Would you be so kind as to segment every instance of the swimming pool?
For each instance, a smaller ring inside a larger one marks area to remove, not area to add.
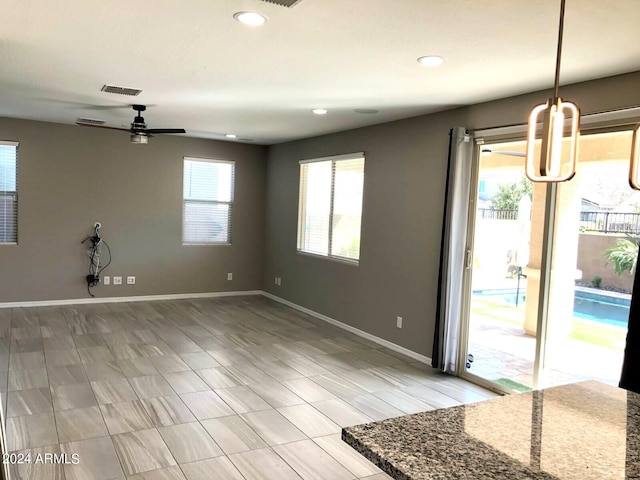
[[[591,292],[576,290],[574,296],[574,317],[625,328],[627,327],[630,307],[630,299],[612,296]],[[473,292],[473,296],[490,299],[497,303],[512,306],[516,306],[517,303],[518,308],[524,308],[526,297],[526,290],[521,290],[517,296],[517,289],[497,289],[493,290],[477,290]]]

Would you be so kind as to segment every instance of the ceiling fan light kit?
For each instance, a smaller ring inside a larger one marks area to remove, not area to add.
[[[579,134],[580,110],[574,103],[562,100],[559,96],[559,79],[565,6],[565,0],[561,0],[561,4],[554,88],[554,96],[545,103],[534,107],[529,117],[527,133],[526,164],[526,175],[532,182],[561,182],[569,180],[575,175]],[[568,117],[571,121],[570,138],[570,147],[567,155],[568,159],[563,158],[563,147],[564,125]],[[535,145],[538,122],[542,119],[542,140],[539,157],[535,157]]]
[[[148,138],[150,138],[146,135],[141,134],[137,133],[139,134],[132,134],[130,137],[130,143],[137,144],[148,144]]]

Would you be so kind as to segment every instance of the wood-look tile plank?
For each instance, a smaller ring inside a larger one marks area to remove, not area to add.
[[[258,412],[253,412],[241,415],[247,424],[269,445],[275,445],[305,439],[306,437],[303,433],[276,410],[266,410]]]
[[[87,408],[61,411],[55,412],[56,426],[60,443],[65,443],[93,438],[109,435],[99,407],[95,406]]]
[[[143,399],[156,397],[173,395],[175,392],[162,376],[158,375],[153,375],[151,376],[141,376],[129,378],[129,381],[139,398]]]
[[[264,382],[248,387],[274,408],[296,405],[306,403],[303,399],[299,397],[282,384],[274,380],[265,380]]]
[[[231,365],[225,367],[232,375],[238,379],[245,385],[260,384],[267,375],[265,372],[254,365],[250,363],[243,363],[241,364]]]
[[[114,380],[124,378],[124,374],[116,362],[103,362],[99,363],[86,364],[84,367],[89,381]]]
[[[48,367],[47,371],[49,382],[52,387],[57,386],[81,383],[87,383],[89,382],[83,366],[79,365],[70,365],[72,366]]]
[[[173,456],[178,463],[188,463],[223,455],[223,452],[199,422],[194,422],[158,428],[158,430]]]
[[[142,400],[142,405],[156,427],[169,426],[184,423],[194,422],[196,419],[191,412],[178,395],[171,395],[173,396],[157,397]]]
[[[142,376],[159,375],[158,370],[154,367],[149,358],[143,357],[137,358],[123,360],[118,360],[117,364],[125,376],[129,378],[133,377]]]
[[[155,427],[141,402],[136,400],[128,402],[101,405],[100,408],[107,427],[110,434],[114,435],[134,431],[146,430]]]
[[[215,392],[220,398],[238,414],[269,409],[272,407],[267,403],[258,395],[246,386],[238,386],[222,389],[216,389]]]
[[[121,462],[126,475],[131,475],[159,469],[176,465],[176,461],[167,447],[156,429],[151,429],[134,432],[125,433],[112,437],[116,452]]]
[[[94,346],[90,347],[78,348],[78,353],[83,364],[100,363],[111,362],[116,360],[109,348],[105,346]]]
[[[266,447],[267,445],[258,434],[249,427],[249,425],[240,417],[235,415],[220,418],[205,420],[201,422],[204,427],[211,436],[227,455],[240,452]]]
[[[371,394],[365,394],[365,395],[347,398],[345,401],[375,421],[401,416],[405,414],[404,412],[392,406],[386,402],[378,398]]]
[[[281,457],[305,480],[350,480],[356,477],[326,452],[311,440],[303,440],[296,442],[290,443],[273,447],[276,453]]]
[[[66,453],[70,458],[72,454],[77,454],[81,461],[76,465],[71,464],[63,466],[66,480],[109,480],[122,478],[124,475],[114,448],[111,437],[106,436],[102,437],[67,443],[61,445],[62,452]]]
[[[313,402],[338,398],[332,393],[315,382],[310,378],[303,378],[301,379],[286,380],[282,382],[284,386],[288,388],[301,398],[307,402]]]
[[[278,411],[299,429],[310,438],[338,433],[341,431],[341,427],[332,421],[309,404],[305,404],[279,408]]]
[[[177,466],[174,466],[166,468],[150,471],[127,477],[127,480],[190,480],[183,474],[181,469]]]
[[[339,399],[332,399],[319,402],[315,402],[311,404],[317,409],[341,427],[343,427],[371,422],[373,420],[343,400]]]
[[[26,370],[14,370],[8,372],[8,390],[10,391],[31,389],[38,388],[45,388],[49,386],[49,382],[46,369],[44,368],[36,368],[38,369]]]
[[[248,480],[300,480],[301,478],[282,458],[269,448],[264,448],[230,455],[229,458],[244,477]]]
[[[34,448],[58,443],[55,421],[53,413],[44,413],[40,414],[6,418],[7,451],[23,450],[27,448]]]
[[[98,404],[117,403],[130,401],[138,399],[136,394],[126,379],[118,379],[116,380],[107,380],[91,382],[91,386],[97,399]]]
[[[229,459],[223,456],[213,458],[191,463],[180,465],[187,479],[188,480],[246,480]]]
[[[325,375],[310,377],[313,381],[340,398],[347,398],[364,394],[368,392],[350,382],[344,377],[341,375],[331,374],[333,375]]]
[[[9,370],[28,370],[41,368],[45,368],[45,357],[43,352],[29,352],[25,353],[9,354]]]
[[[163,374],[164,378],[168,382],[175,392],[179,394],[184,393],[189,393],[210,390],[210,386],[201,379],[195,372],[191,371],[180,371],[182,372],[168,373]]]
[[[59,366],[78,365],[82,363],[80,358],[76,349],[67,349],[65,350],[49,350],[45,352],[46,365],[52,367]]]
[[[219,367],[220,365],[213,357],[206,352],[202,351],[203,352],[188,353],[184,353],[180,355],[183,361],[193,370],[198,370],[210,368]]]
[[[232,415],[235,413],[217,394],[212,391],[207,391],[203,392],[200,392],[184,394],[180,395],[181,398],[198,420],[203,420],[225,416]]]
[[[342,440],[340,434],[332,435],[314,438],[313,441],[348,470],[350,471],[352,475],[358,478],[365,477],[381,473],[381,470],[350,446]]]
[[[160,356],[149,357],[152,363],[161,374],[169,373],[173,373],[183,371],[189,371],[190,367],[177,355],[164,355]]]
[[[407,414],[411,414],[416,413],[433,410],[436,408],[398,389],[391,389],[389,390],[382,391],[371,393],[375,396]]]
[[[213,389],[232,387],[241,385],[240,379],[238,379],[224,368],[222,367],[213,367],[215,368],[197,370],[197,374]]]
[[[30,415],[48,412],[53,410],[51,395],[48,387],[46,388],[40,388],[8,392],[7,409],[7,416],[10,417],[26,415]]]
[[[54,410],[66,410],[89,407],[97,404],[93,391],[88,383],[79,383],[77,384],[71,384],[55,386],[51,386],[51,393],[53,401]]]
[[[45,454],[53,453],[59,455],[60,451],[59,445],[50,445],[48,446],[28,449],[16,452],[24,458],[28,455],[32,460],[28,462],[10,463],[9,466],[10,478],[16,480],[64,480],[63,464],[38,462],[34,461],[37,457],[44,458]]]

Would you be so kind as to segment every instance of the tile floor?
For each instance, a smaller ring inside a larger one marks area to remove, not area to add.
[[[390,478],[340,440],[341,427],[494,397],[492,393],[461,380],[436,373],[432,369],[378,345],[262,297],[236,297],[230,298],[8,309],[0,310],[0,378],[6,415],[7,450],[31,455],[34,460],[39,453],[76,454],[80,463],[63,465],[27,463],[11,466],[12,479],[63,480],[246,480],[294,479],[299,480],[386,479]]]

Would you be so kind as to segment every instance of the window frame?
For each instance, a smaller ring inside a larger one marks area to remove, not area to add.
[[[225,160],[200,157],[184,156],[182,164],[182,225],[181,242],[183,246],[223,246],[232,244],[232,223],[233,208],[235,201],[235,172],[236,162],[233,160]],[[206,200],[187,200],[185,197],[184,185],[185,177],[185,166],[187,161],[194,162],[222,164],[230,164],[232,167],[230,191],[230,201]],[[185,223],[186,219],[185,210],[185,206],[186,202],[213,205],[228,205],[227,230],[227,237],[225,241],[217,241],[203,242],[205,241],[189,242],[185,242]]]
[[[365,186],[365,171],[366,159],[365,152],[361,151],[344,154],[301,160],[299,162],[299,189],[296,253],[300,255],[309,256],[346,264],[354,266],[358,266],[360,262],[361,250],[360,248],[357,259],[336,255],[331,253],[333,242],[335,191],[336,172],[335,167],[335,162],[354,160],[362,158],[364,163],[362,173],[363,177],[362,184],[362,197],[360,213],[360,224],[359,241],[362,237],[362,222],[364,210]],[[303,235],[304,225],[303,218],[306,214],[305,204],[306,200],[302,195],[303,190],[302,177],[302,167],[306,164],[316,163],[331,162],[331,176],[330,197],[327,251],[327,255],[320,253],[307,251],[302,249]]]
[[[0,240],[0,245],[18,245],[19,239],[19,211],[18,198],[19,200],[18,191],[19,191],[18,184],[18,158],[19,142],[13,141],[0,140],[0,146],[6,146],[15,147],[15,191],[4,190],[0,191],[5,195],[11,195],[14,197],[15,207],[14,225],[15,233],[15,241],[7,242]]]

